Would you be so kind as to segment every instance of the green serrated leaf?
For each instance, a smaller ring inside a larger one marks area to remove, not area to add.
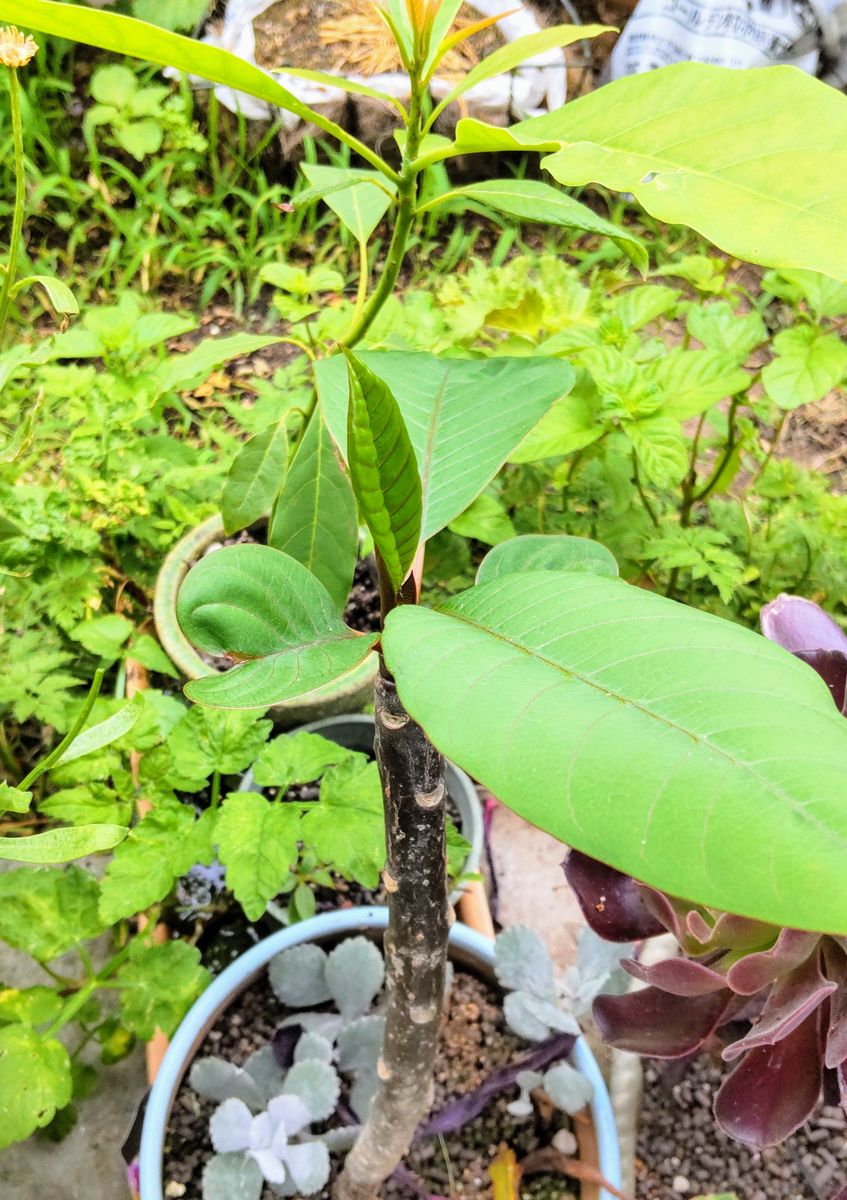
[[[221,506],[225,534],[231,535],[247,527],[269,512],[283,483],[288,463],[288,435],[285,421],[272,424],[249,439],[235,457],[224,484]]]
[[[503,575],[542,570],[560,571],[565,570],[611,577],[618,576],[618,566],[612,553],[604,546],[589,538],[564,535],[536,535],[519,536],[503,542],[487,553],[477,571],[476,584],[484,584]]]
[[[63,1001],[56,991],[46,986],[36,986],[24,989],[0,988],[0,1024],[21,1024],[31,1026],[43,1025],[56,1019],[63,1007]]]
[[[211,835],[215,814],[211,811],[198,821],[192,808],[175,800],[162,800],[128,834],[125,841],[117,848],[101,883],[99,910],[103,920],[109,924],[141,912],[167,895],[176,879],[198,863],[208,864],[212,857]]]
[[[257,718],[255,714],[243,712],[190,708],[168,734],[167,748],[181,774],[205,780],[216,770],[225,775],[238,774],[250,766],[266,742],[273,727],[271,720]]]
[[[781,408],[788,411],[821,399],[842,381],[847,371],[847,346],[837,334],[829,333],[809,325],[799,325],[779,333],[773,341],[776,357],[762,370],[762,382],[769,397]]]
[[[197,703],[226,708],[262,708],[305,693],[344,676],[364,661],[377,639],[377,634],[358,635],[343,623],[328,592],[312,573],[291,557],[269,547],[252,545],[226,547],[202,559],[189,573],[178,596],[178,619],[187,637],[206,651],[248,661],[223,674],[198,680],[186,685],[186,694]]]
[[[382,645],[403,702],[437,747],[521,815],[560,839],[659,889],[707,905],[788,926],[839,933],[847,929],[847,882],[843,870],[847,825],[840,784],[847,755],[847,730],[824,683],[809,667],[751,631],[615,580],[568,573],[542,572],[504,577],[466,592],[433,611],[406,605],[388,615]]]
[[[77,867],[71,867],[65,870],[44,868],[19,868],[0,873],[0,937],[14,949],[24,951],[39,961],[48,962],[60,956],[78,944],[97,936],[103,931],[104,925],[98,914],[98,885],[89,873]]]
[[[739,367],[734,359],[728,355],[708,350],[696,351],[675,350],[662,356],[656,364],[654,379],[668,396],[661,409],[663,415],[681,421],[700,415],[723,399],[747,390],[751,383],[751,376]]]
[[[223,803],[216,829],[220,860],[227,867],[227,881],[249,920],[257,920],[264,912],[269,900],[277,895],[298,855],[299,812],[296,806],[268,800],[256,793],[242,792],[229,795]]]
[[[358,549],[358,513],[351,485],[320,414],[317,410],[311,419],[297,450],[273,511],[268,532],[268,544],[300,562],[316,576],[328,591],[339,611],[343,610],[351,587]]]
[[[277,786],[283,792],[293,784],[310,782],[319,779],[327,768],[350,758],[355,753],[315,733],[299,732],[276,737],[264,746],[254,765],[254,781],[262,787]]]
[[[71,637],[82,645],[91,653],[110,662],[119,657],[122,648],[133,631],[133,623],[126,618],[116,613],[112,613],[91,618],[76,625],[71,632]]]
[[[155,638],[148,634],[142,634],[134,639],[127,655],[149,670],[174,678],[179,678],[179,673],[175,668],[168,657]]]
[[[465,510],[490,481],[518,443],[541,418],[554,401],[568,393],[574,380],[572,366],[559,360],[498,357],[481,360],[441,359],[429,354],[401,352],[363,352],[358,356],[366,368],[383,380],[395,398],[415,452],[422,485],[421,539],[429,539]],[[348,383],[341,355],[317,363],[316,374],[324,417],[343,453],[347,451]],[[491,411],[499,413],[496,421],[491,420]]]
[[[108,824],[126,826],[131,818],[132,806],[129,799],[123,799],[111,788],[99,782],[94,782],[90,784],[59,790],[38,803],[39,811],[56,820],[72,825]]]
[[[56,1112],[70,1103],[72,1092],[71,1063],[65,1047],[55,1039],[42,1038],[30,1028],[18,1025],[12,1025],[0,1029],[0,1149],[25,1139],[37,1129],[45,1127],[53,1118]]]
[[[376,764],[357,757],[330,768],[322,778],[319,803],[306,811],[301,824],[301,836],[304,843],[315,851],[321,861],[346,877],[354,879],[370,889],[376,886],[385,861],[385,839],[382,791]]]
[[[209,983],[211,976],[201,964],[199,949],[179,940],[154,945],[137,938],[132,943],[128,962],[117,971],[116,980],[120,986],[120,1002],[122,1019],[127,1028],[146,1042],[159,1030],[168,1035],[172,1034],[190,1006]]]
[[[394,589],[398,591],[414,560],[421,532],[422,492],[414,451],[399,408],[390,388],[349,351],[345,353],[348,371],[347,453],[354,493]]]

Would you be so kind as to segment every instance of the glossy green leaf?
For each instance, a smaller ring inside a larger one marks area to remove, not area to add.
[[[220,859],[227,869],[227,881],[249,920],[258,920],[264,912],[268,902],[280,892],[291,867],[297,861],[300,815],[297,806],[268,800],[257,793],[237,792],[228,796],[222,806],[216,830]]]
[[[478,63],[455,85],[434,110],[432,121],[448,105],[474,87],[504,73],[509,72],[535,56],[549,50],[566,47],[580,41],[593,38],[607,32],[614,32],[613,27],[593,24],[580,26],[564,25],[552,26],[516,39],[503,45]]]
[[[302,170],[309,182],[315,187],[325,189],[323,197],[325,203],[359,241],[367,241],[391,205],[393,195],[396,191],[395,185],[386,180],[379,172],[352,168],[338,168],[321,164],[303,163]],[[335,185],[346,185],[337,189]]]
[[[347,352],[348,385],[347,454],[354,494],[394,588],[398,590],[413,562],[421,534],[422,488],[414,451],[398,404],[388,385],[352,354]]]
[[[382,644],[404,704],[440,749],[520,815],[571,845],[671,894],[777,924],[840,933],[847,930],[847,817],[841,787],[847,762],[847,725],[833,705],[827,686],[809,667],[751,631],[615,580],[569,573],[544,572],[506,576],[456,597],[434,611],[408,605],[389,614]]]
[[[503,575],[523,573],[529,571],[568,571],[614,577],[618,576],[618,568],[614,556],[605,546],[589,538],[564,535],[530,534],[512,538],[489,551],[477,570],[476,584],[487,583]]]
[[[503,130],[469,118],[459,122],[454,144],[434,150],[429,161],[457,154],[528,149],[551,152],[541,163],[559,183],[570,187],[593,183],[631,194],[658,220],[691,226],[729,254],[760,264],[813,269],[842,280],[847,277],[847,200],[834,183],[847,175],[847,96],[790,66],[733,70],[689,61],[618,80],[553,111]]]
[[[247,527],[269,512],[284,481],[288,462],[288,433],[285,421],[272,424],[249,439],[238,452],[227,475],[222,494],[221,509],[225,534],[229,536]]]
[[[428,539],[462,513],[492,479],[512,450],[558,398],[568,393],[574,380],[571,365],[555,359],[495,358],[481,360],[441,359],[429,354],[401,352],[362,352],[359,356],[364,365],[386,382],[397,402],[415,452],[422,484],[421,538]],[[346,453],[348,389],[343,360],[338,356],[317,364],[317,381],[325,419],[336,441]]]
[[[781,408],[788,411],[819,400],[842,381],[847,371],[847,346],[837,334],[825,332],[811,325],[797,325],[778,334],[774,340],[776,356],[762,371],[762,382],[769,397]]]
[[[359,635],[343,623],[328,592],[309,570],[287,555],[264,545],[243,545],[224,548],[202,559],[188,574],[178,597],[177,614],[184,633],[194,644],[213,654],[228,654],[241,664],[227,672],[193,681],[186,686],[186,694],[195,702],[223,708],[262,708],[305,693],[342,677],[364,661],[377,639],[377,634]]]
[[[123,840],[127,832],[126,828],[110,824],[97,824],[55,829],[24,837],[14,837],[8,836],[0,838],[0,860],[23,862],[38,864],[55,864],[69,862],[97,852],[111,849]]]
[[[449,528],[452,532],[493,546],[515,537],[515,530],[510,517],[498,499],[490,494],[483,493],[461,514],[450,523]]]
[[[295,559],[309,569],[325,587],[339,611],[343,610],[350,591],[357,557],[359,536],[357,507],[350,482],[320,413],[315,411],[293,459],[282,490],[274,507],[268,532],[268,544]]]
[[[0,1029],[0,1149],[25,1139],[51,1121],[57,1111],[70,1103],[72,1092],[71,1064],[67,1050],[57,1039],[41,1037],[31,1029],[20,1025],[11,1025]]]
[[[627,255],[640,271],[646,271],[648,264],[647,252],[642,242],[620,226],[604,219],[560,189],[538,180],[512,179],[482,181],[451,190],[439,198],[439,202],[468,199],[521,220],[565,227],[599,235],[610,239]]]

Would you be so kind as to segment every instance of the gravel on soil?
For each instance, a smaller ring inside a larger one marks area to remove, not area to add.
[[[550,1142],[560,1123],[557,1114],[538,1112],[534,1119],[518,1122],[506,1112],[506,1105],[517,1093],[510,1093],[495,1101],[457,1134],[414,1147],[405,1164],[423,1179],[431,1192],[458,1200],[494,1200],[487,1168],[504,1142],[513,1148],[519,1159]],[[457,970],[444,1023],[435,1078],[435,1110],[451,1097],[474,1089],[494,1069],[507,1064],[528,1048],[505,1027],[498,992],[470,974]],[[208,1137],[208,1120],[216,1104],[200,1099],[185,1083],[177,1095],[166,1138],[164,1162],[165,1195],[178,1200],[201,1200],[201,1171],[212,1152]],[[287,1011],[279,1004],[264,976],[244,991],[209,1033],[197,1055],[216,1054],[240,1065],[253,1051],[266,1044]],[[574,1192],[562,1176],[542,1175],[527,1177],[521,1187],[520,1200],[573,1200]],[[383,1190],[384,1200],[418,1200],[408,1188],[390,1182]],[[313,1200],[328,1200],[330,1190],[326,1189]],[[267,1187],[261,1200],[276,1200]]]
[[[821,1106],[811,1121],[783,1144],[758,1153],[732,1140],[717,1127],[712,1112],[713,1098],[726,1073],[726,1065],[706,1055],[695,1060],[681,1076],[681,1064],[645,1062],[645,1082],[637,1156],[638,1200],[673,1200],[716,1192],[734,1192],[740,1200],[832,1200],[847,1181],[847,1117],[840,1107]]]

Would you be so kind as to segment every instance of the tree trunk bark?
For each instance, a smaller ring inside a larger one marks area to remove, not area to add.
[[[383,878],[389,895],[389,922],[384,942],[388,996],[386,1032],[379,1072],[382,1082],[368,1118],[333,1190],[336,1200],[374,1200],[383,1184],[407,1152],[416,1128],[431,1109],[434,1065],[444,994],[446,956],[450,922],[445,855],[445,796],[443,759],[402,706],[393,680],[383,667],[376,683],[376,753],[384,794],[388,863]]]

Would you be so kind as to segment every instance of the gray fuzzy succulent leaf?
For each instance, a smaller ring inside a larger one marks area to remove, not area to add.
[[[519,1036],[531,1041],[543,1041],[554,1031],[558,1032],[579,1034],[579,1028],[574,1018],[568,1014],[561,1011],[555,1004],[523,991],[516,991],[507,994],[504,998],[503,1005],[504,1016],[509,1027]]]
[[[232,1153],[245,1151],[251,1148],[251,1133],[254,1117],[250,1110],[244,1102],[236,1098],[230,1098],[225,1101],[215,1110],[210,1120],[210,1137],[214,1149],[220,1153]]]
[[[385,1028],[385,1017],[378,1014],[370,1014],[354,1021],[343,1029],[337,1038],[337,1062],[340,1070],[354,1072],[365,1070],[375,1070],[383,1047]]]
[[[334,1042],[344,1025],[343,1018],[336,1013],[326,1012],[315,1013],[301,1012],[287,1017],[280,1022],[281,1027],[293,1025],[300,1025],[304,1031],[318,1033],[330,1042]]]
[[[293,1095],[302,1100],[309,1112],[313,1121],[326,1120],[334,1111],[339,1097],[340,1085],[337,1073],[329,1064],[315,1060],[306,1060],[294,1064],[288,1072],[283,1090],[283,1095]]]
[[[346,1021],[352,1020],[367,1012],[382,987],[384,980],[384,963],[382,955],[373,942],[361,935],[340,942],[327,957],[325,979],[336,1007]]]
[[[268,967],[269,980],[272,988],[282,1003],[291,1008],[307,1007],[323,1003],[333,997],[326,978],[327,955],[320,947],[312,943],[303,943],[284,950],[271,960]]]
[[[632,979],[620,966],[622,960],[632,957],[634,946],[606,941],[589,928],[585,926],[579,936],[576,964],[566,971],[564,981],[570,1006],[578,1018],[589,1014],[594,1000],[600,993],[615,995],[625,993]]]
[[[314,1135],[313,1140],[319,1140],[324,1143],[331,1154],[347,1152],[354,1144],[359,1134],[361,1126],[357,1125],[349,1125],[328,1130],[318,1135]]]
[[[294,1054],[295,1063],[305,1061],[314,1060],[326,1063],[331,1063],[333,1058],[333,1046],[330,1040],[318,1033],[306,1031],[302,1034],[297,1043]]]
[[[364,1122],[367,1118],[372,1104],[380,1083],[376,1070],[365,1070],[357,1074],[350,1090],[349,1100],[350,1106],[360,1122]]]
[[[507,928],[497,935],[495,946],[495,971],[499,982],[505,989],[530,993],[539,998],[552,1001],[557,996],[552,961],[544,943],[538,934],[527,926],[517,925]]]
[[[580,1111],[592,1100],[594,1090],[590,1081],[576,1069],[567,1063],[560,1063],[546,1071],[542,1085],[545,1092],[555,1106],[571,1116]]]
[[[255,1083],[262,1096],[264,1105],[283,1090],[286,1073],[278,1064],[271,1046],[264,1046],[249,1056],[244,1064],[244,1070]]]
[[[515,1081],[520,1090],[518,1098],[507,1105],[507,1111],[516,1118],[525,1118],[533,1114],[533,1105],[531,1097],[532,1090],[541,1086],[543,1082],[543,1076],[539,1071],[521,1071],[517,1076]]]
[[[221,1153],[212,1157],[204,1169],[202,1179],[202,1192],[203,1200],[260,1200],[264,1184],[263,1176],[257,1163],[250,1157],[243,1153]]]
[[[287,1149],[284,1156],[285,1165],[298,1191],[305,1196],[311,1195],[320,1190],[328,1181],[330,1170],[330,1161],[327,1146],[321,1141],[311,1141],[290,1145]]]
[[[239,1099],[254,1111],[261,1110],[266,1102],[265,1096],[254,1078],[245,1070],[214,1055],[195,1060],[190,1072],[189,1079],[190,1085],[197,1094],[205,1098],[221,1103],[230,1099]]]

